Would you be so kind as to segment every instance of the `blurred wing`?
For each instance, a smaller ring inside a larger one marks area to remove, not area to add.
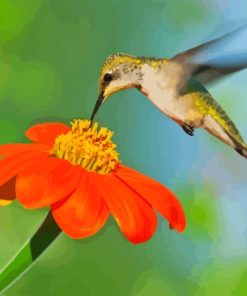
[[[205,43],[193,48],[178,54],[170,60],[178,65],[180,70],[180,74],[185,77],[185,81],[181,83],[181,87],[184,87],[187,81],[193,76],[201,83],[204,84],[215,82],[215,81],[228,75],[243,69],[247,67],[247,49],[243,52],[236,52],[219,56],[227,45],[232,45],[233,39],[237,35],[241,33],[247,29],[247,24],[221,37]],[[215,55],[219,55],[215,59]]]

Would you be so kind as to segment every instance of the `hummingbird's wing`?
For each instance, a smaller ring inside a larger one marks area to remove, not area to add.
[[[227,46],[232,45],[234,37],[241,34],[245,32],[246,34],[245,38],[247,38],[247,25],[246,25],[234,30],[227,34],[223,36],[190,49],[178,54],[171,59],[171,62],[173,62],[179,66],[180,77],[183,77],[184,83],[180,83],[180,87],[183,88],[188,80],[193,76],[197,79],[200,83],[205,84],[214,82],[218,79],[222,78],[228,75],[247,67],[247,50],[240,52],[234,52],[229,54],[222,55],[222,52]]]

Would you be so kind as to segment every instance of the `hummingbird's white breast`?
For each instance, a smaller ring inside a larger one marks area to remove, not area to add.
[[[186,113],[185,107],[181,102],[177,93],[177,89],[176,84],[177,86],[176,76],[170,75],[169,68],[165,65],[159,69],[154,68],[148,64],[144,64],[142,68],[143,75],[143,79],[141,85],[141,92],[148,97],[149,100],[161,111],[168,116],[177,121],[184,121]]]

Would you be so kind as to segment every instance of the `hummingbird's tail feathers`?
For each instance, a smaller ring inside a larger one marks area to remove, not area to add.
[[[247,146],[238,131],[233,122],[229,119],[224,123],[218,118],[214,118],[214,117],[210,115],[206,115],[204,118],[204,128],[210,133],[234,149],[241,155],[246,158],[247,158]]]
[[[237,148],[235,149],[240,155],[246,158],[247,158],[247,147],[241,149]]]

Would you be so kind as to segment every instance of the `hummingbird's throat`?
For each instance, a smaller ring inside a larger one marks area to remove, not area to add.
[[[66,134],[61,134],[55,139],[55,143],[53,147],[53,153],[57,158],[64,159],[75,165],[80,165],[88,171],[102,174],[106,174],[112,172],[120,162],[118,157],[119,155],[115,149],[116,145],[111,140],[113,132],[103,127],[98,130],[98,123],[94,123],[92,127],[90,127],[90,120],[73,120],[71,130]]]

